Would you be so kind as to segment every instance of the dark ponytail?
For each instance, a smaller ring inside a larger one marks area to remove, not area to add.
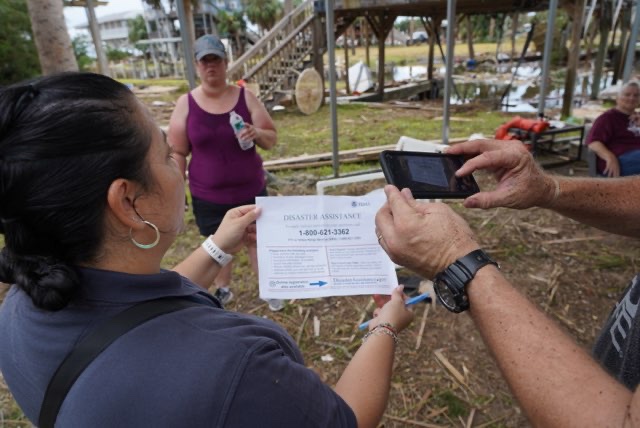
[[[5,247],[0,253],[0,281],[17,284],[31,297],[35,305],[43,309],[56,310],[63,308],[75,294],[80,283],[74,266],[96,260],[104,240],[105,212],[109,185],[117,178],[131,179],[148,188],[152,183],[145,159],[151,139],[151,131],[133,94],[123,85],[105,76],[89,73],[61,73],[0,89],[0,232],[5,235]]]

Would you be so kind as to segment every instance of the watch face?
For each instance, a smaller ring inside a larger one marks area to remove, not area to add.
[[[457,306],[453,295],[445,281],[439,280],[434,283],[434,289],[436,293],[442,304],[450,310],[454,310]]]

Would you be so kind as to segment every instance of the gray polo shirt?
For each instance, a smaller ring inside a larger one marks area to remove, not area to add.
[[[356,418],[348,405],[311,370],[305,367],[300,352],[289,335],[275,323],[264,319],[203,305],[160,316],[134,329],[114,342],[84,371],[70,391],[59,413],[56,426],[67,427],[310,427],[356,427]],[[76,342],[96,325],[135,303],[165,296],[206,294],[203,290],[175,272],[165,272],[153,275],[134,275],[80,268],[82,287],[80,295],[66,308],[56,313],[35,308],[26,294],[14,285],[0,308],[0,369],[16,400],[30,420],[36,423],[45,390],[54,371]]]
[[[640,275],[636,275],[628,287],[610,315],[594,345],[593,352],[594,356],[608,372],[634,392],[640,381],[640,312],[638,308],[640,301]]]

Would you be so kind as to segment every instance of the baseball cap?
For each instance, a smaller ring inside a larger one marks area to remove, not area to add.
[[[194,45],[195,58],[198,62],[200,60],[205,56],[211,54],[215,55],[222,58],[227,58],[225,47],[219,38],[213,35],[204,35],[197,39]]]

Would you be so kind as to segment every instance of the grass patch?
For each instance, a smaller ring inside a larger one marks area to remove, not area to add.
[[[132,84],[136,86],[180,86],[185,84],[186,80],[184,79],[153,78],[147,79],[129,79],[119,78],[118,81],[124,84]]]
[[[594,263],[598,269],[613,269],[627,266],[628,262],[624,256],[613,254],[608,254],[599,254],[594,257]]]
[[[339,150],[343,150],[395,144],[402,135],[425,140],[441,139],[443,123],[441,113],[435,111],[376,108],[361,104],[337,105]],[[325,105],[315,114],[307,116],[292,109],[281,112],[274,112],[272,116],[278,130],[278,143],[271,151],[260,151],[265,160],[283,158],[332,151],[332,138],[329,106]],[[500,112],[474,112],[454,114],[453,117],[469,118],[474,117],[474,121],[450,121],[450,138],[466,137],[479,132],[489,136],[494,134],[496,128],[511,116]]]
[[[419,45],[405,46],[385,46],[385,63],[395,63],[399,65],[427,64],[428,60],[429,48],[429,43],[424,43]],[[474,52],[476,56],[489,55],[495,56],[496,52],[496,43],[474,43]],[[366,62],[366,47],[355,47],[355,56],[351,47],[349,50],[349,63],[354,64],[359,61]],[[460,57],[469,57],[468,45],[465,43],[457,43],[454,48],[454,55]],[[371,45],[369,51],[370,63],[370,67],[376,67],[377,62],[378,50],[377,45]],[[518,37],[516,40],[516,45],[515,49],[518,54],[521,52],[525,41],[525,37]],[[336,57],[337,61],[344,61],[344,48],[336,48]],[[501,44],[501,52],[511,52],[511,42]],[[435,59],[441,62],[441,56],[437,45],[435,48]],[[533,44],[529,46],[529,51],[536,51]],[[328,63],[328,54],[325,54],[324,59],[325,63]],[[446,46],[443,44],[443,49],[446,50]]]
[[[449,390],[442,391],[433,396],[431,401],[431,405],[436,408],[443,407],[447,407],[448,414],[450,418],[465,417],[469,414],[469,407],[465,400],[458,398],[454,393]]]

